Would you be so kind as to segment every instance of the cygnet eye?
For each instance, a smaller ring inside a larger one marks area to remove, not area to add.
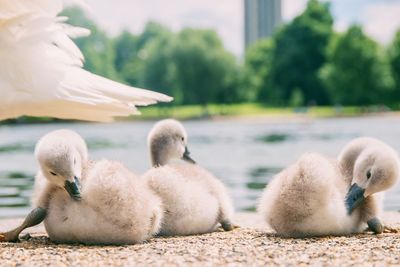
[[[184,141],[184,137],[181,137],[181,140]]]
[[[57,174],[51,171],[49,171],[50,174],[54,176],[57,176]]]
[[[371,175],[372,175],[370,170],[368,170],[366,175],[367,179],[370,179]]]

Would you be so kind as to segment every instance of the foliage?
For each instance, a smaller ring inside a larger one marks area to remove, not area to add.
[[[134,35],[126,30],[113,40],[97,27],[95,23],[91,20],[78,8],[69,8],[64,11],[64,15],[68,16],[71,24],[85,27],[91,30],[92,34],[88,37],[76,39],[76,42],[85,56],[85,68],[95,73],[114,79],[120,79],[131,85],[147,88],[175,96],[175,104],[200,104],[205,105],[212,102],[232,102],[237,101],[237,93],[238,71],[235,59],[223,46],[221,41],[215,32],[210,30],[185,29],[178,33],[174,33],[157,22],[149,22],[140,35]]]
[[[228,52],[224,48],[221,41],[213,30],[183,29],[178,35],[172,46],[171,59],[174,66],[174,84],[183,94],[183,104],[194,104],[198,103],[204,105],[212,102],[228,100],[232,91],[235,68],[235,58]]]
[[[258,102],[269,105],[298,107],[311,104],[324,105],[329,103],[348,105],[364,105],[382,103],[390,103],[400,100],[400,30],[389,48],[385,52],[375,41],[364,35],[360,26],[353,26],[344,34],[335,34],[332,28],[333,20],[328,3],[315,0],[310,0],[305,11],[290,22],[284,25],[271,37],[257,42],[248,48],[245,54],[243,64],[239,64],[236,58],[225,49],[218,35],[212,30],[187,28],[175,33],[157,22],[149,22],[140,34],[134,34],[126,30],[112,39],[79,9],[74,7],[67,8],[62,14],[69,17],[69,23],[91,29],[92,35],[75,40],[85,57],[85,68],[92,72],[139,87],[158,91],[174,96],[175,100],[171,105],[190,105],[197,104],[203,107],[212,103],[221,103]],[[229,110],[222,104],[223,110]],[[213,112],[210,107],[207,112]]]
[[[76,7],[71,7],[64,9],[62,15],[69,17],[68,23],[89,29],[91,33],[89,37],[84,37],[76,39],[75,41],[85,57],[85,69],[100,75],[108,77],[112,79],[119,80],[119,77],[115,68],[114,61],[115,55],[115,51],[112,40],[106,35],[106,33],[99,29],[95,22],[86,17],[86,16],[82,10]]]
[[[163,71],[159,72],[158,70],[163,67],[164,62],[157,62],[162,65],[156,65],[154,69],[147,68],[148,65],[148,61],[154,61],[156,57],[162,57],[162,49],[161,44],[165,43],[166,39],[170,37],[172,33],[166,28],[159,24],[154,22],[149,22],[145,27],[143,32],[137,36],[125,31],[115,39],[116,55],[116,59],[115,64],[118,71],[120,71],[122,78],[131,85],[151,88],[166,93],[171,93],[165,87],[170,85],[161,80],[165,79]],[[154,42],[160,45],[153,45]]]
[[[139,38],[136,36],[125,30],[114,40],[114,44],[116,53],[115,60],[115,69],[119,72],[120,76],[124,81],[133,86],[139,86],[140,82],[139,80],[142,69],[142,61],[139,55]]]
[[[305,11],[291,22],[283,27],[275,36],[275,48],[273,51],[269,74],[270,84],[271,88],[276,91],[275,96],[280,99],[286,105],[296,89],[300,91],[304,97],[304,104],[326,104],[330,102],[326,91],[320,79],[318,74],[321,67],[326,61],[326,49],[332,35],[332,30],[333,20],[329,10],[329,5],[315,0],[310,0]]]
[[[399,30],[396,34],[394,39],[388,51],[391,74],[393,78],[394,82],[394,91],[393,100],[399,102],[400,100],[400,32]]]
[[[144,55],[143,60],[142,72],[140,74],[140,78],[141,80],[140,85],[146,88],[150,88],[166,94],[174,96],[174,100],[173,104],[182,104],[182,93],[176,86],[174,67],[172,60],[172,47],[174,36],[171,32],[158,37],[144,47],[141,53]]]
[[[390,77],[388,77],[388,69],[380,52],[378,44],[363,33],[361,27],[357,26],[351,26],[345,34],[337,37],[333,42],[329,50],[329,54],[328,62],[321,72],[322,76],[334,102],[339,104],[348,105],[358,105],[379,103],[382,101],[385,94],[390,87]]]
[[[259,41],[250,46],[246,52],[244,68],[243,72],[244,76],[244,83],[247,88],[246,93],[247,93],[244,98],[251,101],[259,100],[265,103],[276,103],[280,96],[276,95],[277,91],[273,89],[270,83],[270,71],[272,64],[272,59],[274,48],[274,40],[270,38]]]

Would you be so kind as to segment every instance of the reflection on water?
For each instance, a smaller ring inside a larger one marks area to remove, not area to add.
[[[292,135],[284,133],[269,133],[271,134],[261,135],[263,136],[259,136],[255,139],[261,142],[268,143],[278,143],[286,141],[292,139],[296,138]]]
[[[213,140],[212,136],[204,136],[198,135],[200,136],[196,136],[190,139],[190,142],[194,142],[199,144],[201,143],[206,144],[210,144],[214,142],[216,140]]]
[[[120,142],[111,141],[107,139],[102,138],[104,139],[97,139],[87,140],[87,145],[89,150],[106,149],[124,148],[127,144]]]
[[[260,121],[188,121],[184,123],[189,135],[190,150],[195,160],[218,176],[228,187],[237,209],[253,211],[264,188],[274,175],[293,162],[303,153],[312,151],[335,157],[346,142],[356,137],[366,135],[379,138],[391,145],[400,152],[400,118],[380,118],[333,119],[298,122],[269,123]],[[0,126],[0,217],[15,216],[22,216],[29,210],[29,206],[34,176],[37,170],[37,165],[33,156],[34,145],[41,136],[52,130],[63,128],[69,128],[81,134],[87,141],[92,159],[107,158],[120,161],[140,175],[150,167],[146,144],[148,131],[152,128],[153,122],[124,122],[111,124],[87,124],[83,123]],[[385,199],[385,208],[391,210],[400,210],[400,184],[389,192]]]
[[[268,181],[271,176],[281,171],[281,169],[280,168],[268,167],[256,167],[251,169],[250,168],[249,173],[250,177],[259,178],[265,178],[264,181]]]
[[[257,167],[250,169],[248,173],[249,181],[246,182],[246,187],[251,190],[263,190],[267,184],[272,178],[273,176],[281,171],[281,168],[269,167]]]
[[[11,144],[7,144],[0,146],[0,153],[10,153],[22,151],[32,151],[34,147],[34,143],[9,143]]]
[[[7,216],[9,213],[17,215],[26,213],[30,203],[31,190],[33,183],[33,175],[29,175],[24,173],[18,172],[11,172],[9,173],[0,173],[0,211],[2,216]]]
[[[282,168],[262,166],[257,166],[259,167],[250,168],[247,173],[247,180],[244,184],[248,192],[252,192],[246,194],[248,204],[244,206],[241,206],[241,210],[248,211],[255,211],[256,209],[257,200],[267,184],[270,182],[274,175],[280,172]]]

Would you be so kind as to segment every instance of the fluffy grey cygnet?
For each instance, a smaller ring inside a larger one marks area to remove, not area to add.
[[[379,192],[383,192],[394,185],[399,176],[399,159],[397,153],[390,147],[377,139],[369,138],[358,138],[346,145],[337,160],[331,160],[321,155],[312,153],[302,155],[297,162],[276,175],[263,194],[259,206],[259,211],[268,224],[280,235],[294,237],[333,235],[343,235],[362,231],[363,227],[367,224],[374,233],[380,233],[385,229],[378,216],[381,209]]]
[[[40,166],[36,180],[34,205],[46,210],[47,215],[44,221],[46,230],[53,241],[66,243],[75,242],[90,244],[131,244],[143,242],[159,232],[162,218],[161,199],[150,190],[145,182],[127,169],[120,163],[108,160],[88,161],[88,154],[85,142],[77,133],[69,130],[58,130],[45,135],[37,144],[35,154]]]
[[[153,168],[144,175],[144,178],[157,195],[161,197],[164,209],[164,217],[160,233],[162,235],[182,235],[199,234],[214,231],[219,224],[221,225],[224,230],[233,230],[232,221],[233,207],[225,187],[222,182],[206,170],[197,165],[194,160],[190,157],[187,147],[188,138],[185,130],[182,124],[176,120],[168,119],[157,123],[150,132],[148,136],[148,140]]]

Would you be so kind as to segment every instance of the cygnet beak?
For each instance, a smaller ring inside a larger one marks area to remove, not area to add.
[[[184,160],[190,163],[195,164],[197,163],[190,157],[190,153],[187,146],[185,146],[185,150],[183,155],[182,158]]]
[[[74,182],[66,181],[65,180],[65,185],[64,187],[65,189],[74,200],[81,200],[81,195],[79,187],[80,183],[79,184],[79,180],[75,175],[74,180]]]
[[[356,208],[362,203],[365,198],[364,194],[365,190],[365,189],[359,186],[355,183],[350,187],[350,188],[347,194],[345,202],[348,214],[350,215],[353,211]]]

